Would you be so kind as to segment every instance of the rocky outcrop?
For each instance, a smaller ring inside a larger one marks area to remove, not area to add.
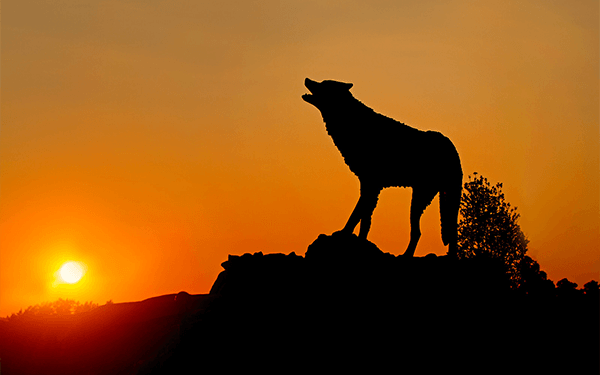
[[[387,301],[411,302],[403,299],[418,298],[428,300],[432,298],[452,298],[476,294],[480,299],[488,296],[496,298],[508,291],[508,281],[501,268],[492,263],[473,259],[461,260],[430,254],[424,257],[405,257],[383,252],[374,244],[353,234],[349,235],[338,232],[331,235],[320,235],[308,248],[304,257],[297,255],[250,253],[239,256],[230,255],[227,261],[222,264],[224,270],[218,277],[211,290],[210,295],[231,296],[251,296],[271,294],[293,295],[297,293],[306,294],[314,298],[324,295],[338,294],[371,295]]]
[[[364,372],[435,373],[459,371],[463,373],[561,373],[567,370],[584,373],[591,367],[593,373],[597,365],[597,315],[593,309],[572,311],[560,308],[552,301],[533,304],[511,293],[506,276],[493,262],[474,259],[458,260],[432,254],[419,258],[406,258],[382,252],[372,242],[335,232],[332,236],[320,235],[308,248],[304,257],[294,254],[247,254],[229,257],[210,293],[212,300],[210,308],[182,324],[181,344],[167,363],[165,374],[177,368],[186,369],[194,365],[194,358],[202,358],[202,369],[210,367],[225,371],[247,371],[252,369],[281,373]],[[588,361],[572,361],[565,358],[583,358]],[[547,358],[563,358],[553,362]]]
[[[406,258],[382,252],[375,244],[352,235],[336,233],[330,236],[322,234],[309,246],[304,257],[294,254],[245,254],[241,256],[230,255],[210,292],[214,300],[210,310],[183,328],[182,345],[206,354],[209,361],[228,362],[228,358],[235,358],[246,367],[302,369],[310,371],[323,365],[334,371],[363,369],[370,372],[394,366],[425,366],[432,370],[440,369],[464,353],[477,354],[483,360],[482,348],[499,350],[502,345],[485,337],[497,337],[505,325],[500,323],[507,287],[502,274],[490,264],[437,257],[433,254],[420,258]],[[495,320],[494,324],[482,329],[483,323]]]

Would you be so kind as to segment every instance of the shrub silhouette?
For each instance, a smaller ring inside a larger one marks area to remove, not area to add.
[[[519,215],[516,211],[516,207],[512,207],[505,199],[501,183],[492,186],[485,177],[474,173],[474,177],[469,176],[469,181],[465,183],[460,208],[460,219],[458,227],[458,258],[486,257],[501,262],[510,276],[514,288],[519,284],[519,265],[526,253],[528,241],[522,231],[518,223]]]
[[[377,203],[380,190],[389,187],[413,187],[410,215],[411,231],[409,244],[405,256],[413,256],[421,234],[420,227],[420,219],[425,209],[440,192],[440,212],[443,243],[449,246],[448,251],[450,255],[456,255],[457,229],[457,218],[460,202],[462,182],[462,172],[459,155],[451,141],[439,132],[418,130],[375,112],[355,98],[349,91],[353,84],[327,80],[319,83],[306,78],[305,85],[311,93],[301,96],[305,101],[315,106],[321,113],[328,132],[352,172],[356,174],[360,182],[360,198],[347,223],[342,231],[351,234],[360,221],[359,237],[365,239],[370,229],[372,215]]]

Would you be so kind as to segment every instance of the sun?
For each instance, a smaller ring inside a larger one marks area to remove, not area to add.
[[[80,262],[70,261],[63,264],[59,270],[58,273],[60,277],[65,283],[72,284],[76,283],[83,277],[85,273],[85,269],[84,265]]]

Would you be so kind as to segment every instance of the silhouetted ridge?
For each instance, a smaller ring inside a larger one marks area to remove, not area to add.
[[[373,373],[387,371],[433,373],[459,371],[463,373],[562,373],[568,370],[583,373],[597,368],[597,344],[589,326],[598,319],[593,309],[579,305],[573,310],[550,299],[544,303],[523,300],[511,292],[504,269],[493,261],[480,258],[458,260],[447,256],[404,257],[382,252],[375,244],[351,234],[320,235],[308,248],[304,257],[294,254],[245,254],[241,256],[230,255],[211,291],[214,302],[209,312],[183,328],[181,347],[174,362],[186,369],[194,355],[202,353],[205,366],[227,363],[230,370],[245,371],[252,368],[280,372],[342,372],[347,371]],[[581,354],[590,361],[573,362]]]
[[[321,235],[309,246],[304,257],[294,253],[230,255],[208,295],[190,295],[184,292],[148,299],[140,302],[107,304],[75,318],[69,329],[36,326],[27,331],[0,319],[0,338],[11,337],[10,341],[0,340],[3,370],[10,374],[98,374],[249,373],[254,370],[264,373],[425,373],[598,374],[598,287],[590,285],[586,294],[580,293],[566,280],[560,282],[562,294],[532,297],[510,290],[503,268],[493,261],[477,258],[459,260],[445,256],[406,257],[385,253],[372,243],[351,234]]]
[[[261,252],[239,256],[230,255],[227,261],[222,264],[224,270],[218,277],[209,294],[225,296],[236,295],[253,296],[277,293],[308,293],[316,297],[325,290],[335,287],[337,293],[388,293],[381,299],[394,299],[403,298],[402,292],[410,290],[411,295],[419,295],[423,298],[428,295],[437,295],[437,298],[451,298],[484,291],[487,295],[507,293],[508,289],[508,282],[501,267],[497,267],[495,263],[477,259],[458,260],[444,256],[439,258],[434,254],[415,258],[399,256],[383,252],[374,244],[353,234],[338,232],[331,235],[322,234],[309,246],[304,257],[294,254],[269,254],[265,255]]]
[[[421,258],[402,257],[382,252],[375,244],[354,235],[341,233],[319,236],[308,248],[305,256],[255,253],[238,256],[230,255],[210,292],[214,299],[211,312],[204,314],[201,320],[186,327],[182,339],[186,347],[192,347],[218,362],[234,358],[244,365],[244,369],[295,365],[308,370],[314,366],[331,366],[336,369],[349,370],[357,366],[367,366],[363,370],[385,369],[401,361],[412,365],[432,355],[450,360],[449,354],[455,355],[457,341],[461,343],[461,350],[479,351],[474,342],[481,342],[480,329],[474,329],[481,321],[478,316],[495,316],[500,321],[501,303],[508,288],[502,275],[492,265],[479,261],[463,261],[431,254]],[[485,330],[485,334],[498,334],[499,324]],[[435,370],[437,365],[430,363],[431,370]]]

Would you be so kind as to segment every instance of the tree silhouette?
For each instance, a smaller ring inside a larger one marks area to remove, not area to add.
[[[564,279],[559,280],[556,285],[557,289],[557,293],[559,297],[568,298],[576,298],[576,297],[584,294],[584,290],[578,290],[577,288],[578,284],[570,281],[566,278],[562,278]]]
[[[83,303],[83,304],[77,301],[59,298],[58,300],[30,306],[24,310],[20,310],[17,314],[13,313],[5,319],[12,321],[16,321],[26,319],[42,319],[53,316],[63,317],[90,311],[98,307],[99,305],[90,301]]]
[[[555,291],[555,286],[553,281],[547,278],[546,272],[542,271],[539,264],[529,256],[525,255],[518,265],[518,273],[517,288],[526,295],[545,297],[554,295]]]
[[[528,241],[520,228],[518,221],[519,215],[516,211],[516,207],[511,207],[510,203],[506,202],[502,189],[502,183],[492,184],[484,177],[474,172],[474,177],[469,176],[469,181],[465,183],[460,208],[460,218],[458,226],[458,258],[465,258],[481,257],[499,261],[510,277],[512,287],[518,287],[520,280],[519,264],[526,254]]]
[[[598,282],[594,280],[592,280],[585,284],[584,283],[583,291],[585,295],[598,299],[598,297],[600,294],[600,286]]]

